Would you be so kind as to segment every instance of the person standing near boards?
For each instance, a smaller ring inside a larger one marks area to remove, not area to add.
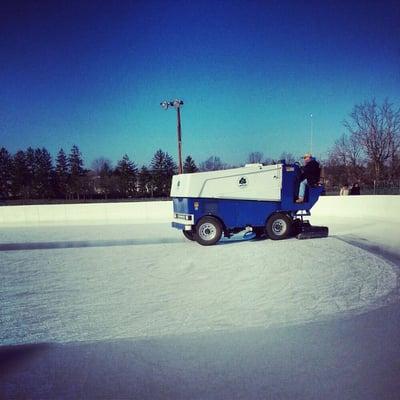
[[[340,196],[346,196],[350,194],[349,184],[345,183],[340,190]]]
[[[360,195],[360,187],[358,183],[354,183],[351,188],[350,191],[350,195]]]

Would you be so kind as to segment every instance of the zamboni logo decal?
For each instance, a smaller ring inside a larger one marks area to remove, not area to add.
[[[246,177],[242,177],[240,178],[239,178],[238,182],[238,186],[240,187],[244,187],[248,186],[248,181]]]

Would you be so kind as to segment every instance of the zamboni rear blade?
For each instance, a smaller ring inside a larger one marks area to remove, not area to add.
[[[327,237],[329,233],[328,227],[320,226],[313,226],[309,224],[305,224],[300,227],[300,231],[296,236],[297,239],[303,239],[322,238]]]

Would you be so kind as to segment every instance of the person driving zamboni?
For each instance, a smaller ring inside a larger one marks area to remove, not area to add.
[[[304,202],[306,187],[307,185],[311,187],[317,185],[319,181],[320,177],[320,165],[313,156],[309,152],[303,156],[304,161],[304,165],[302,168],[302,172],[300,180],[299,193],[296,203],[302,203]]]

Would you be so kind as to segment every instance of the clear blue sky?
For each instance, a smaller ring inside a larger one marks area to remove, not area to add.
[[[180,97],[185,103],[182,113],[183,155],[191,154],[198,163],[215,154],[225,162],[238,164],[245,161],[250,151],[262,151],[266,157],[277,157],[284,151],[299,155],[310,148],[311,112],[314,120],[314,154],[324,157],[328,149],[343,132],[342,122],[354,105],[374,97],[380,102],[386,97],[399,106],[400,84],[400,11],[399,2],[377,1],[174,1],[20,1],[0,2],[0,144],[12,152],[29,147],[46,147],[54,157],[61,146],[68,152],[73,144],[78,144],[88,167],[95,158],[102,156],[115,162],[126,153],[139,164],[148,163],[159,147],[177,159],[175,110],[162,111],[159,101]]]

